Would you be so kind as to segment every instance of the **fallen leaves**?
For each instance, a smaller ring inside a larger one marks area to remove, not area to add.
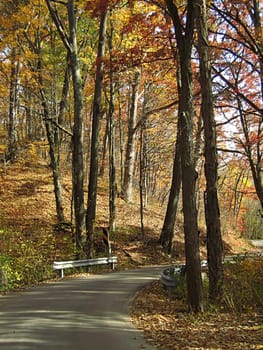
[[[206,313],[195,315],[187,313],[186,306],[179,300],[168,300],[166,293],[159,281],[154,281],[138,292],[133,304],[132,319],[135,325],[140,329],[144,331],[145,338],[149,340],[162,350],[219,350],[242,350],[263,349],[263,315],[259,315],[255,313],[238,314],[228,313]]]

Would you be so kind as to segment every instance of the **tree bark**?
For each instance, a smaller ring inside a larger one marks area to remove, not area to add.
[[[37,69],[39,85],[39,89],[41,98],[41,102],[43,109],[43,119],[45,124],[47,137],[48,138],[49,148],[50,162],[52,171],[54,190],[56,206],[56,210],[58,222],[65,222],[63,204],[62,189],[60,179],[60,173],[56,153],[55,141],[53,125],[51,123],[51,117],[50,119],[48,104],[45,91],[42,73],[42,68],[41,47],[40,42],[37,41],[39,46],[35,48],[35,53],[39,54],[38,55],[38,62]]]
[[[135,138],[136,128],[135,130],[137,113],[138,98],[139,96],[138,91],[140,80],[141,73],[138,70],[135,74],[135,78],[132,87],[131,105],[129,114],[128,129],[128,138],[126,148],[125,160],[124,169],[124,180],[122,190],[122,197],[128,202],[132,202],[132,187],[133,175],[135,155]]]
[[[74,210],[75,224],[76,246],[79,254],[83,247],[82,241],[85,224],[84,198],[83,161],[83,118],[82,116],[83,100],[82,84],[80,70],[78,55],[78,50],[76,32],[76,17],[75,0],[68,0],[67,9],[69,33],[66,32],[64,25],[56,10],[51,5],[51,0],[45,0],[51,16],[55,24],[61,39],[68,53],[70,60],[70,65],[72,76],[74,100],[74,121],[72,141],[73,152],[72,159],[72,180],[73,192]]]
[[[16,49],[12,49],[11,58],[11,68],[10,77],[9,100],[9,113],[8,136],[8,145],[6,159],[12,162],[14,161],[16,156],[17,150],[17,139],[15,127],[17,110],[18,106],[18,85],[19,63],[16,56]]]
[[[95,87],[93,104],[92,127],[91,146],[90,169],[89,176],[88,193],[88,197],[86,219],[87,243],[87,249],[86,253],[88,257],[91,257],[93,253],[93,244],[94,224],[96,216],[97,183],[98,179],[98,156],[99,136],[101,113],[102,86],[103,82],[103,64],[102,59],[104,55],[105,45],[105,40],[107,17],[107,9],[104,10],[101,16],[99,34],[99,40],[97,58],[97,65],[95,81]]]
[[[177,134],[177,138],[175,152],[173,167],[172,183],[171,186],[165,217],[160,237],[160,242],[166,253],[170,254],[172,250],[172,243],[174,235],[174,229],[176,218],[181,185],[182,174],[181,173],[181,157],[179,147],[180,143],[179,139],[180,135],[179,130],[180,130],[178,125]]]
[[[70,64],[73,84],[74,104],[74,121],[72,143],[73,148],[72,161],[73,189],[74,206],[77,249],[81,250],[83,247],[82,241],[85,224],[84,197],[84,180],[83,169],[84,165],[83,160],[83,116],[82,118],[83,100],[82,85],[79,62],[78,55],[78,50],[76,32],[76,20],[74,0],[69,0],[67,8],[68,10],[69,35],[70,51]]]
[[[182,178],[182,190],[183,204],[184,224],[185,246],[187,277],[187,285],[188,303],[190,311],[197,312],[203,310],[202,293],[202,284],[199,245],[197,218],[196,201],[195,195],[196,189],[196,180],[195,159],[193,143],[193,117],[192,84],[191,55],[193,43],[194,25],[194,15],[193,2],[189,0],[187,4],[186,23],[184,27],[180,19],[177,7],[172,0],[166,0],[167,8],[173,22],[178,51],[178,55],[181,80],[179,83],[179,120],[178,124],[180,129],[180,145]]]
[[[115,204],[116,196],[116,178],[115,155],[115,129],[114,106],[114,87],[113,82],[112,49],[113,29],[113,25],[110,21],[110,31],[108,40],[109,44],[110,60],[110,85],[109,108],[109,121],[108,119],[109,125],[109,214],[110,212],[109,219],[109,223],[110,233],[115,231],[116,209],[116,202]]]
[[[201,114],[204,126],[204,132],[205,146],[204,148],[205,162],[206,191],[205,196],[205,206],[207,234],[207,252],[209,275],[209,296],[212,301],[216,301],[222,294],[223,271],[222,260],[223,247],[221,233],[220,215],[217,191],[217,183],[218,179],[217,164],[216,137],[216,125],[214,115],[210,56],[208,42],[207,17],[206,12],[206,4],[205,0],[196,0],[196,17],[198,36],[198,47],[200,71],[200,80],[202,101],[201,106]]]
[[[42,104],[44,109],[44,117],[46,129],[47,136],[49,144],[49,150],[51,169],[52,169],[53,181],[55,197],[56,207],[57,218],[60,223],[65,221],[63,203],[62,193],[62,189],[60,181],[60,173],[58,164],[55,150],[54,133],[53,125],[51,123],[48,116],[45,116],[48,112],[47,111],[46,101],[42,101]]]

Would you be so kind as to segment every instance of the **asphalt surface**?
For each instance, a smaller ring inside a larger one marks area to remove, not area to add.
[[[131,350],[142,349],[151,350],[156,349],[144,340],[142,333],[135,328],[130,321],[129,312],[132,300],[138,288],[154,279],[158,279],[163,268],[154,267],[133,271],[117,272],[85,277],[68,278],[29,289],[23,292],[12,293],[8,295],[0,296],[0,350],[113,350]]]

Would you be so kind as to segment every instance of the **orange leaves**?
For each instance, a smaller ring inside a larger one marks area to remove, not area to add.
[[[115,7],[120,1],[121,0],[87,0],[86,3],[86,7],[85,5],[86,10],[88,10],[92,17],[99,17],[104,13],[111,8]]]

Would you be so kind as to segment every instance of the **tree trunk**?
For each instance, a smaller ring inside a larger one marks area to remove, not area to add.
[[[140,134],[140,175],[139,179],[140,199],[140,211],[141,231],[142,236],[143,240],[145,238],[144,219],[144,195],[146,191],[145,180],[146,182],[146,177],[145,160],[144,156],[146,156],[144,152],[145,150],[144,144],[145,144],[144,135],[146,130],[145,129],[145,125],[144,121],[141,125]]]
[[[110,85],[109,108],[109,165],[109,214],[110,212],[109,219],[109,223],[110,233],[115,231],[116,209],[115,198],[116,200],[116,179],[115,156],[115,130],[114,107],[114,88],[113,84],[112,49],[113,28],[113,24],[111,23],[110,31],[108,41],[109,41],[110,63]]]
[[[138,70],[135,74],[135,79],[132,85],[132,90],[131,105],[129,114],[128,129],[128,139],[126,149],[124,169],[124,181],[122,189],[122,195],[124,199],[128,202],[132,202],[132,189],[133,175],[135,155],[135,134],[136,132],[135,127],[137,114],[138,96],[139,98],[138,91],[140,80],[141,73]]]
[[[201,113],[204,125],[205,150],[204,148],[205,159],[206,195],[205,205],[207,236],[207,249],[209,276],[209,296],[212,301],[217,300],[222,294],[223,271],[222,262],[222,253],[223,247],[221,233],[220,216],[217,189],[217,182],[218,178],[217,167],[216,136],[216,125],[214,115],[212,89],[211,68],[208,41],[206,6],[205,0],[196,0],[196,16],[198,35],[198,47],[200,70],[200,80],[202,100],[201,109]]]
[[[186,24],[184,29],[178,13],[177,7],[172,0],[166,0],[167,9],[173,21],[178,51],[178,55],[181,79],[179,83],[179,119],[178,123],[180,130],[180,145],[182,178],[182,190],[183,204],[184,224],[185,246],[187,277],[187,287],[189,310],[197,313],[203,309],[202,298],[202,287],[199,243],[197,219],[196,200],[195,194],[196,190],[196,180],[195,159],[193,143],[193,117],[192,84],[191,57],[194,29],[194,15],[193,2],[189,0],[187,5]]]
[[[11,55],[11,67],[10,78],[9,101],[9,113],[8,136],[8,145],[6,159],[12,162],[14,161],[16,156],[17,150],[17,137],[15,128],[18,99],[18,83],[19,63],[16,57],[16,51],[17,50],[13,49]]]
[[[97,65],[95,81],[95,87],[93,104],[92,127],[91,145],[90,168],[89,176],[87,209],[86,220],[87,242],[87,256],[91,257],[93,253],[93,244],[94,224],[96,216],[97,183],[98,179],[98,158],[99,134],[101,114],[101,98],[102,94],[103,72],[103,64],[102,59],[104,55],[105,45],[105,40],[107,17],[107,9],[102,13],[101,17],[99,35],[98,53],[97,56]]]
[[[66,59],[66,65],[62,90],[61,97],[59,105],[58,117],[57,120],[59,125],[63,127],[65,123],[65,114],[67,106],[67,101],[69,92],[70,78],[70,66],[68,63],[70,59],[70,56],[68,51]],[[55,135],[55,144],[57,152],[58,160],[58,164],[60,160],[60,148],[62,141],[63,137],[61,131],[57,127],[57,131]]]
[[[123,126],[121,110],[120,92],[118,92],[118,126],[119,144],[119,151],[120,157],[119,155],[120,161],[120,184],[124,183],[123,182],[124,174],[124,160],[123,162],[124,157],[123,156],[124,152],[123,133]]]
[[[65,221],[63,204],[62,194],[62,190],[60,180],[60,173],[55,150],[54,131],[53,126],[49,120],[48,121],[49,117],[47,116],[48,117],[44,117],[45,121],[46,131],[49,144],[49,150],[51,169],[52,169],[53,181],[55,197],[56,206],[56,210],[58,222],[63,222]],[[44,114],[46,114],[47,109],[45,100],[41,102],[44,108]]]
[[[41,97],[44,117],[43,117],[46,129],[47,139],[48,137],[49,149],[50,161],[52,172],[55,198],[56,206],[56,210],[58,222],[65,222],[64,214],[62,194],[62,190],[60,180],[60,175],[59,168],[56,155],[56,151],[53,126],[51,123],[51,119],[49,113],[48,104],[46,96],[42,74],[42,63],[40,43],[39,42],[39,47],[35,48],[35,53],[38,53],[38,64],[37,68],[39,85],[39,89]]]
[[[72,141],[73,152],[72,157],[72,180],[73,194],[74,208],[75,226],[76,242],[78,253],[78,255],[83,246],[82,241],[85,224],[84,197],[84,188],[83,171],[84,167],[83,160],[83,119],[82,115],[83,103],[83,97],[82,86],[78,54],[78,50],[76,32],[76,15],[75,0],[68,0],[67,7],[68,22],[69,34],[65,33],[61,18],[59,16],[57,10],[52,7],[50,0],[45,0],[51,16],[55,24],[61,39],[68,53],[70,60],[70,65],[72,76],[74,100],[74,121]]]
[[[177,209],[179,199],[181,184],[181,180],[182,176],[181,171],[181,163],[179,145],[180,144],[179,139],[180,134],[179,133],[179,126],[177,132],[177,138],[175,152],[173,167],[172,183],[171,186],[166,213],[161,233],[160,238],[160,242],[166,253],[170,254],[172,249],[172,243],[174,235],[174,228],[176,219]]]
[[[84,167],[83,158],[83,121],[82,112],[83,104],[82,85],[81,78],[78,55],[78,51],[76,33],[76,18],[74,0],[69,0],[67,8],[68,10],[69,34],[70,45],[71,49],[70,54],[70,64],[73,84],[74,104],[74,121],[72,143],[73,147],[72,162],[73,188],[74,207],[75,219],[76,240],[78,249],[82,250],[82,242],[85,223],[84,198],[84,182],[83,165]]]
[[[109,119],[109,114],[107,114],[106,117],[106,126],[103,138],[103,141],[102,154],[100,167],[99,174],[100,177],[103,177],[105,172],[105,168],[107,155],[108,146],[109,130],[109,122],[108,117]]]
[[[253,0],[253,11],[251,11],[253,23],[254,25],[256,36],[256,41],[259,48],[258,52],[261,53],[258,58],[260,63],[260,70],[261,92],[261,96],[263,100],[263,54],[262,56],[263,48],[263,39],[262,28],[261,19],[260,4],[259,0]],[[262,206],[262,210],[263,212],[263,208]]]

